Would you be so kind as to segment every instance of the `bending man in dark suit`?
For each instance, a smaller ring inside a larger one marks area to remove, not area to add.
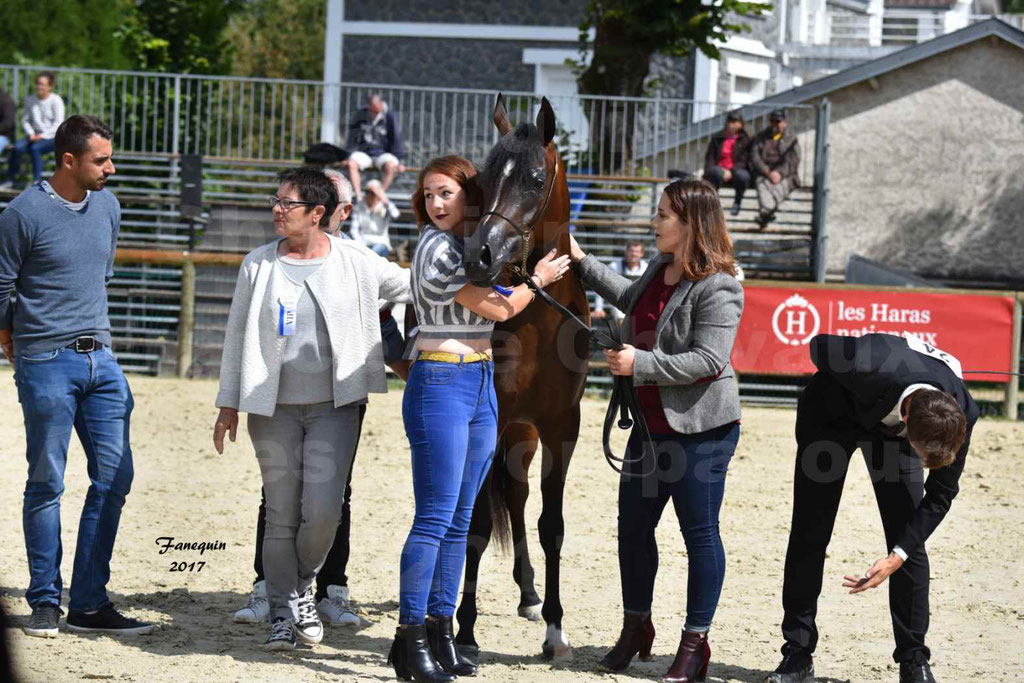
[[[883,334],[870,334],[857,338],[821,334],[810,341],[811,359],[818,369],[799,399],[796,429],[798,448],[795,472],[793,517],[785,568],[782,664],[765,679],[771,683],[797,683],[813,680],[812,654],[819,638],[815,623],[817,599],[821,590],[825,554],[832,533],[851,454],[860,447],[868,464],[890,554],[870,567],[863,577],[847,576],[843,585],[855,593],[878,587],[889,578],[889,600],[896,646],[893,656],[900,665],[900,683],[933,683],[929,663],[930,653],[924,642],[929,620],[929,566],[924,544],[948,511],[957,492],[972,429],[980,413],[964,383],[957,359],[917,339]],[[925,482],[921,465],[932,470]]]

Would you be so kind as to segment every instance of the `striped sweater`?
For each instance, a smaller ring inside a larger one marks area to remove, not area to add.
[[[468,282],[463,265],[463,245],[452,233],[439,230],[432,225],[427,225],[419,238],[412,264],[412,294],[418,322],[417,337],[424,339],[486,339],[490,337],[495,323],[464,307],[455,301],[456,293]]]

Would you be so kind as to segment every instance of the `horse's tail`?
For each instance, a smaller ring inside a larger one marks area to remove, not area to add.
[[[496,540],[501,550],[506,551],[510,548],[511,542],[510,516],[506,494],[510,478],[507,459],[507,445],[504,437],[500,437],[498,441],[490,472],[489,497],[489,505],[492,524],[492,538]]]

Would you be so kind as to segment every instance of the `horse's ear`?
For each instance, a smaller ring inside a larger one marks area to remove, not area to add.
[[[496,99],[493,116],[493,121],[499,133],[499,136],[503,136],[512,130],[513,127],[509,119],[502,93],[499,93]]]
[[[554,112],[547,98],[542,96],[540,109],[537,116],[536,123],[537,130],[541,133],[543,141],[543,145],[546,146],[553,140],[556,130],[556,121]]]

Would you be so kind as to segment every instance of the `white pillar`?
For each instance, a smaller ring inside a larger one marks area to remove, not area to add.
[[[340,84],[342,80],[342,55],[344,12],[344,0],[327,0],[327,10],[325,34],[323,77],[324,89],[322,103],[321,141],[339,145],[340,93]]]
[[[698,50],[695,57],[694,90],[694,96],[695,104],[693,108],[693,118],[694,122],[715,116],[719,70],[719,63]]]

